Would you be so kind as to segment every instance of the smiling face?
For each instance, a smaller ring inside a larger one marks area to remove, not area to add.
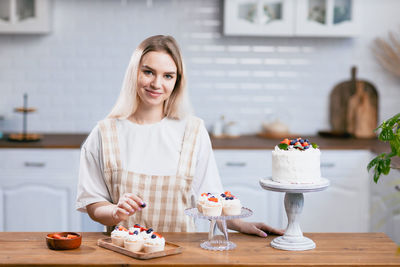
[[[152,51],[147,53],[143,56],[139,65],[137,84],[137,90],[141,105],[146,108],[159,108],[162,110],[164,102],[169,98],[175,86],[177,78],[177,67],[172,57],[165,52],[157,51]]]

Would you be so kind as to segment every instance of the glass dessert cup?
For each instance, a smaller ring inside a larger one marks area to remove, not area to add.
[[[254,213],[250,209],[242,207],[241,212],[242,213],[238,215],[228,216],[220,215],[222,216],[207,216],[199,212],[197,208],[191,208],[185,210],[185,214],[192,217],[202,219],[208,219],[210,222],[210,227],[208,235],[208,240],[200,244],[201,248],[208,250],[218,251],[231,250],[237,246],[233,242],[229,241],[227,225],[225,220],[238,219],[248,217]],[[217,226],[222,233],[222,235],[217,235]]]

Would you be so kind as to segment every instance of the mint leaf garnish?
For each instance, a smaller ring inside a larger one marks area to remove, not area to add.
[[[283,150],[287,150],[289,146],[289,145],[282,143],[281,142],[278,146],[279,148]]]
[[[315,149],[319,147],[316,143],[311,143],[312,147]]]

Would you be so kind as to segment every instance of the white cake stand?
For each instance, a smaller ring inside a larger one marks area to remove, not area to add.
[[[185,210],[185,214],[192,217],[196,218],[207,219],[210,221],[210,227],[209,231],[208,240],[199,245],[204,249],[217,251],[230,250],[234,249],[237,245],[230,241],[229,242],[226,220],[236,219],[248,217],[254,213],[250,209],[242,207],[240,215],[228,216],[206,216],[199,212],[197,208],[190,208]],[[216,230],[217,222],[221,231],[224,235],[216,235]]]
[[[284,184],[273,181],[272,178],[265,178],[260,180],[260,184],[263,189],[278,192],[286,192],[284,202],[286,212],[288,219],[288,224],[284,235],[276,238],[271,242],[271,246],[277,249],[296,251],[300,251],[314,249],[316,246],[313,240],[303,236],[299,222],[299,218],[303,209],[304,199],[303,193],[321,191],[326,189],[330,184],[329,180],[322,178],[317,183],[309,184]]]

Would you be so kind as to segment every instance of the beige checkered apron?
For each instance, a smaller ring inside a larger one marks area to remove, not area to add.
[[[196,161],[194,149],[201,121],[195,117],[190,117],[187,121],[176,175],[168,176],[160,176],[137,173],[125,170],[121,163],[116,123],[116,119],[108,119],[104,120],[99,123],[103,149],[104,171],[105,182],[112,200],[112,203],[117,204],[121,196],[125,193],[134,193],[146,202],[147,207],[137,212],[126,220],[119,224],[129,227],[137,223],[146,227],[151,227],[161,232],[186,232],[195,230],[194,223],[192,218],[184,214],[184,209],[192,207],[192,196],[191,187],[194,174]],[[133,150],[136,148],[129,148]]]

